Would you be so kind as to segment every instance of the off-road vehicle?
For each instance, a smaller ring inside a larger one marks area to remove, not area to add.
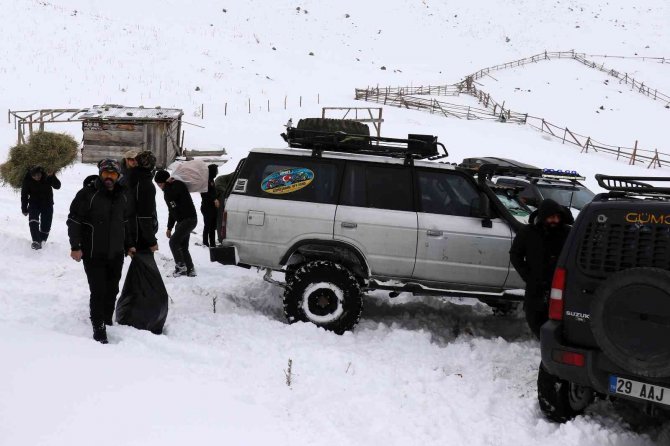
[[[636,177],[620,177],[596,175],[599,185],[610,192],[598,195],[582,209],[563,248],[553,280],[550,297],[549,320],[541,329],[541,351],[542,359],[537,382],[540,407],[548,418],[562,423],[583,411],[593,400],[593,395],[635,403],[649,415],[670,409],[670,187],[653,187],[648,183],[661,180],[667,182],[670,178]]]
[[[302,120],[283,135],[290,147],[285,149],[254,149],[238,166],[226,200],[222,218],[222,246],[210,248],[211,261],[265,269],[265,279],[284,287],[284,309],[289,322],[308,321],[338,333],[351,329],[359,320],[365,291],[387,289],[392,297],[401,292],[443,296],[471,296],[503,310],[523,297],[523,292],[507,293],[525,286],[510,264],[509,250],[516,231],[522,224],[514,218],[484,181],[476,181],[471,171],[442,162],[447,151],[432,135],[410,135],[405,139],[373,137],[363,129],[352,132],[334,131],[339,120]],[[284,283],[272,278],[272,272],[284,273]],[[329,131],[312,130],[326,124]],[[348,130],[354,125],[365,124],[347,122]]]

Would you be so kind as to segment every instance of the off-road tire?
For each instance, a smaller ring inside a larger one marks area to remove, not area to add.
[[[613,275],[597,289],[591,306],[590,325],[596,341],[605,354],[617,365],[635,375],[653,378],[670,376],[670,345],[666,342],[670,335],[670,271],[656,268],[632,268]],[[647,346],[657,346],[647,350],[640,349],[640,345]],[[630,296],[636,300],[631,301]]]
[[[283,299],[284,313],[289,323],[300,322],[311,322],[325,329],[340,334],[352,329],[358,323],[362,310],[362,295],[359,283],[354,275],[346,268],[338,263],[322,260],[309,262],[299,267],[290,277],[287,281]],[[316,306],[315,299],[319,299],[322,295],[328,303],[328,308]],[[316,314],[319,310],[323,310],[323,315]]]
[[[324,118],[304,118],[299,120],[296,128],[300,130],[304,130],[326,132],[342,132],[353,135],[364,135],[369,136],[370,133],[369,128],[366,124],[352,120]]]
[[[583,413],[583,409],[575,410],[570,402],[570,383],[551,374],[540,364],[537,381],[538,400],[540,408],[546,418],[552,421],[560,423],[566,422]]]

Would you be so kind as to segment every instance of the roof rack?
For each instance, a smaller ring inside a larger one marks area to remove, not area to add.
[[[404,158],[407,164],[411,164],[414,159],[424,159],[435,160],[447,157],[448,153],[444,145],[437,141],[437,137],[432,135],[409,134],[407,139],[381,137],[358,134],[352,134],[340,131],[332,132],[287,127],[287,132],[280,135],[292,148],[298,148],[312,150],[312,156],[320,157],[323,151],[341,152],[356,154],[364,154],[400,158]],[[442,148],[443,154],[439,153],[438,146]]]
[[[531,177],[542,175],[542,169],[535,166],[520,162],[519,161],[505,158],[491,157],[473,157],[464,159],[458,166],[477,171],[480,170],[483,165],[492,165],[497,166],[496,169],[495,174],[500,175],[507,175]]]
[[[596,174],[595,177],[600,187],[613,192],[627,193],[637,195],[670,195],[670,187],[657,187],[643,181],[666,182],[670,182],[670,177],[654,177],[632,176],[616,176]]]

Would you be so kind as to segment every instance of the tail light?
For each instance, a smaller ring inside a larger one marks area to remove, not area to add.
[[[552,351],[552,359],[556,362],[564,364],[582,367],[585,365],[585,358],[584,354],[556,349]]]
[[[221,238],[222,240],[226,239],[227,216],[227,211],[224,210],[222,219],[221,224],[220,232]]]
[[[553,320],[563,320],[563,296],[565,288],[566,278],[566,270],[563,268],[557,268],[555,271],[552,282],[552,286],[550,294],[549,309],[549,318]]]

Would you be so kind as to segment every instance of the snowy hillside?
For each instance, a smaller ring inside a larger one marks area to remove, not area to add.
[[[70,260],[65,222],[69,204],[93,166],[78,164],[61,173],[62,189],[55,192],[54,224],[49,242],[41,252],[31,251],[27,220],[21,213],[18,193],[6,187],[0,187],[0,351],[0,445],[114,444],[179,445],[189,442],[246,445],[412,445],[658,445],[670,443],[670,424],[634,432],[602,401],[585,415],[561,426],[546,422],[537,407],[535,385],[540,352],[521,315],[497,317],[485,305],[402,295],[392,300],[380,292],[367,299],[360,325],[341,337],[307,324],[287,325],[281,310],[280,289],[263,281],[257,272],[212,264],[205,249],[192,245],[198,278],[165,279],[172,300],[164,337],[116,325],[108,330],[111,344],[103,347],[92,340],[88,311],[88,287],[82,266]],[[283,147],[279,134],[288,119],[320,115],[322,106],[367,106],[353,99],[355,87],[450,84],[481,68],[549,50],[569,49],[607,55],[670,57],[670,4],[663,0],[627,1],[528,0],[459,2],[407,0],[318,2],[285,0],[236,2],[157,0],[102,2],[79,0],[0,2],[0,109],[24,110],[110,103],[183,108],[184,120],[202,127],[185,126],[187,148],[225,147],[232,157],[225,173],[252,147]],[[617,85],[615,80],[569,60],[507,70],[482,81],[482,88],[517,111],[532,113],[609,143],[640,141],[645,147],[670,153],[669,108]],[[423,132],[440,136],[455,163],[467,156],[506,156],[544,167],[579,170],[594,189],[594,173],[669,175],[670,167],[648,170],[599,153],[585,153],[524,125],[450,119],[426,113],[385,107],[382,133],[390,137]],[[606,63],[670,94],[670,65],[631,59],[608,59]],[[173,266],[164,232],[167,210],[159,199],[159,266],[166,274]],[[17,139],[13,124],[0,124],[0,161]],[[82,136],[78,124],[58,124],[46,129]],[[285,384],[290,359],[292,384]]]

